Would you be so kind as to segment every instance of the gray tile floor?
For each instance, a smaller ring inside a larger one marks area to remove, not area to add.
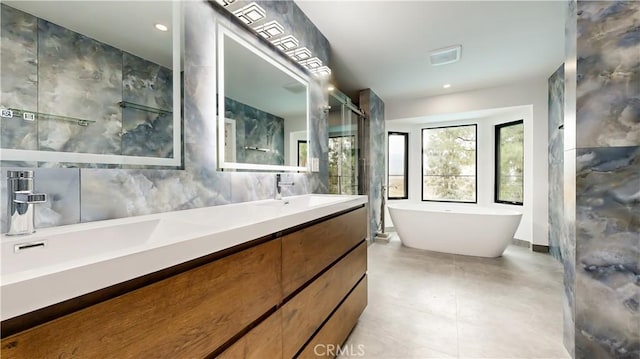
[[[363,352],[365,358],[506,358],[570,358],[562,343],[562,266],[549,255],[535,253],[526,248],[510,245],[501,258],[490,259],[429,252],[403,247],[395,235],[389,243],[374,243],[369,248],[369,299],[368,306],[346,343],[348,350],[341,358],[355,357]]]

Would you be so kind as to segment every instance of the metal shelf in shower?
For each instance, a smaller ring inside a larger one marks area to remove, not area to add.
[[[56,120],[61,121],[72,122],[80,126],[89,126],[87,125],[97,122],[94,120],[90,120],[82,119],[66,116],[56,115],[25,110],[12,108],[1,108],[1,118],[20,118],[26,121],[45,120],[43,119],[52,120]]]
[[[173,113],[172,111],[169,111],[161,109],[143,105],[138,104],[126,101],[122,101],[117,104],[122,108],[129,108],[137,110],[163,115],[169,115]]]

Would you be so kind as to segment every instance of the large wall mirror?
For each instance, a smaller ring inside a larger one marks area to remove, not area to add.
[[[96,164],[158,166],[180,166],[182,162],[181,119],[182,9],[179,1],[7,1],[1,4],[1,64],[2,78],[0,104],[2,115],[0,124],[2,160],[77,164],[81,166]]]
[[[219,25],[218,50],[218,163],[221,170],[228,170],[307,171],[307,151],[309,138],[308,111],[308,82],[286,66],[266,54],[225,27]]]

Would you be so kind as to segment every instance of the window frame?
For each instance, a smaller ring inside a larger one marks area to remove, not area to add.
[[[494,203],[503,204],[523,206],[524,204],[524,148],[525,140],[523,135],[522,145],[523,147],[523,167],[522,171],[523,175],[523,183],[522,188],[523,198],[522,202],[499,200],[500,180],[500,130],[503,128],[523,124],[523,133],[524,135],[524,119],[519,120],[496,124],[494,127],[494,188]]]
[[[387,136],[387,200],[404,200],[408,199],[409,189],[409,180],[408,182],[409,174],[409,132],[388,131]],[[389,182],[390,173],[389,172],[390,170],[389,159],[390,161],[389,138],[391,135],[404,136],[405,139],[404,144],[404,196],[400,197],[390,197]]]
[[[477,204],[478,202],[478,130],[478,123],[471,123],[469,124],[465,124],[445,126],[433,127],[426,127],[421,129],[421,155],[420,159],[421,163],[421,201],[424,202],[458,203],[463,204]],[[468,126],[473,126],[475,131],[475,154],[474,158],[475,164],[475,172],[474,176],[475,182],[474,188],[475,192],[474,201],[445,200],[424,199],[424,176],[425,178],[424,169],[424,130],[437,129],[451,128],[462,127],[466,127]]]

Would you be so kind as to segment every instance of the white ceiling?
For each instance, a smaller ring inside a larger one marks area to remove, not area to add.
[[[426,97],[514,83],[524,79],[550,76],[564,60],[564,1],[399,1],[345,0],[339,1],[295,0],[298,5],[330,42],[333,76],[338,88],[353,98],[360,89],[370,88],[386,102]],[[428,55],[429,51],[457,44],[463,45],[461,59],[458,63],[436,67],[429,65]],[[453,85],[448,89],[442,89],[445,83]]]

